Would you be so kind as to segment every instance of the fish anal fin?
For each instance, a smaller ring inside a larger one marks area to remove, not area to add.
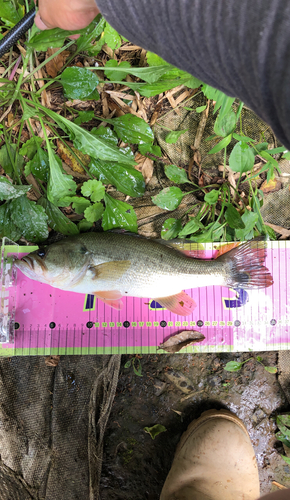
[[[115,291],[106,291],[102,292],[102,291],[94,293],[95,296],[104,303],[114,309],[118,310],[122,310],[124,305],[122,300],[121,299],[122,294],[118,291],[114,290]]]
[[[196,302],[183,291],[175,295],[153,299],[161,305],[172,312],[179,315],[184,316],[190,315],[196,307]]]
[[[92,280],[100,279],[104,280],[108,279],[112,279],[116,280],[120,279],[129,268],[132,262],[128,260],[121,260],[119,261],[111,261],[97,265],[93,265],[89,266],[89,269],[93,274]]]

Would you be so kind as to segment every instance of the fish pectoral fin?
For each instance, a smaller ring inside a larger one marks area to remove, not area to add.
[[[121,300],[122,294],[117,290],[113,290],[111,291],[99,291],[92,294],[95,295],[95,296],[107,305],[117,310],[122,310],[123,308],[123,301]]]
[[[115,278],[114,280],[120,279],[128,269],[131,265],[131,261],[127,260],[121,260],[119,261],[112,261],[100,264],[95,266],[93,265],[89,266],[89,269],[93,274],[92,280],[98,279],[102,279],[102,280]]]
[[[153,299],[167,309],[176,314],[184,316],[191,314],[196,307],[195,301],[184,292],[177,293],[179,294],[166,297],[158,298]]]

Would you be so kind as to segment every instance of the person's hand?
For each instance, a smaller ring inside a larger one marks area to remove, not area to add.
[[[39,0],[39,9],[35,17],[35,23],[38,28],[42,30],[58,27],[67,30],[76,30],[87,27],[90,23],[100,12],[96,4],[95,0]],[[78,34],[71,37],[77,38]]]

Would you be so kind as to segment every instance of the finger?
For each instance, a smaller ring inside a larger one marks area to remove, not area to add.
[[[35,17],[35,20],[34,20],[37,27],[41,30],[51,29],[51,26],[47,26],[43,21],[40,16],[39,12],[38,11]]]

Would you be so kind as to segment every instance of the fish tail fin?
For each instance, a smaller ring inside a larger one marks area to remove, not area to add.
[[[217,259],[218,261],[223,262],[228,268],[226,282],[226,286],[233,288],[265,288],[270,287],[273,283],[273,279],[271,274],[268,269],[263,265],[266,257],[267,242],[258,240],[254,240],[242,244],[226,253]]]

